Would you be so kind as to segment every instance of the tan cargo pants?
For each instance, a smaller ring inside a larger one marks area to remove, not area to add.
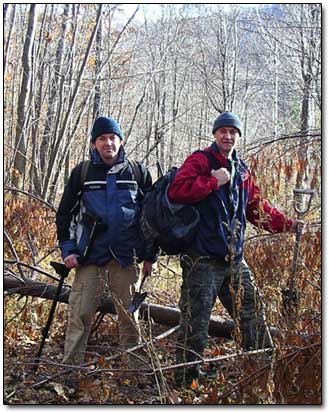
[[[132,315],[127,312],[132,296],[139,281],[139,269],[137,265],[131,265],[124,268],[117,262],[113,259],[103,267],[98,267],[94,265],[81,266],[77,268],[75,277],[69,299],[70,311],[69,319],[66,334],[63,363],[72,364],[79,364],[84,362],[85,354],[92,321],[102,298],[106,297],[107,290],[113,302],[118,315],[119,331],[119,340],[121,345],[125,348],[134,346],[140,342],[140,335],[138,325],[138,310]]]

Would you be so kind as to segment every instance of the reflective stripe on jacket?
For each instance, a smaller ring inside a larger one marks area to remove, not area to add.
[[[117,163],[111,167],[103,162],[97,152],[93,150],[92,161],[82,188],[80,179],[82,163],[74,168],[63,194],[56,217],[58,239],[63,259],[74,252],[83,256],[89,241],[93,226],[93,219],[97,219],[92,242],[83,265],[91,263],[101,266],[114,257],[123,267],[132,263],[134,258],[143,259],[153,261],[155,255],[145,256],[145,243],[141,237],[139,225],[140,207],[138,184],[133,174],[132,168],[125,158],[123,146],[120,150]],[[140,188],[143,192],[152,186],[150,173],[140,164],[143,183]]]

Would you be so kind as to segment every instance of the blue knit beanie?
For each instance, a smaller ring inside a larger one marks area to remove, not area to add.
[[[122,141],[123,139],[123,135],[121,131],[120,127],[116,121],[113,118],[109,117],[100,117],[95,120],[91,133],[91,143],[95,143],[97,137],[103,134],[106,134],[111,133],[116,134]]]
[[[241,125],[240,120],[238,116],[231,112],[222,112],[216,119],[214,123],[212,132],[213,134],[217,131],[216,130],[222,127],[233,127],[237,129],[239,133],[240,137],[241,135]]]

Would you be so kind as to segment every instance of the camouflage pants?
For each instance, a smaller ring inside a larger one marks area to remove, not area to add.
[[[236,328],[240,333],[236,334],[236,339],[241,338],[240,343],[244,350],[273,346],[272,340],[266,324],[264,315],[258,292],[251,273],[247,265],[244,261],[233,267],[228,267],[213,259],[205,257],[199,257],[184,255],[181,259],[181,264],[183,271],[183,281],[181,289],[181,296],[179,304],[181,312],[181,316],[176,353],[176,363],[185,363],[200,359],[208,341],[208,328],[212,309],[217,296],[236,323]],[[199,367],[195,366],[187,370],[177,369],[176,378],[178,380],[187,373],[190,378],[197,378],[199,373]]]

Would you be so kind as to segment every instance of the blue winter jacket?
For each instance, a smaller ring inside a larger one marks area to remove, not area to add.
[[[220,261],[229,263],[232,256],[236,262],[242,260],[243,250],[244,236],[246,225],[246,208],[248,200],[248,186],[245,181],[249,176],[249,172],[245,163],[237,157],[235,150],[231,161],[227,159],[222,159],[223,163],[218,162],[217,168],[222,167],[226,167],[230,173],[231,177],[231,181],[217,189],[212,191],[208,196],[196,205],[200,213],[200,222],[197,229],[194,248],[202,255],[217,257]],[[217,146],[214,142],[211,147],[213,153],[219,153]]]
[[[139,187],[130,164],[126,159],[123,147],[121,146],[117,163],[111,167],[104,163],[96,150],[92,150],[91,161],[85,181],[81,187],[81,163],[74,168],[65,189],[56,216],[57,234],[63,260],[69,255],[75,253],[83,257],[83,264],[94,264],[98,266],[102,266],[114,258],[124,267],[131,264],[136,257],[138,261],[146,260],[155,261],[156,251],[152,244],[142,239],[139,222],[140,214],[140,201],[141,193],[149,189],[152,184],[151,176],[142,164],[138,163],[143,181]],[[90,242],[91,233],[93,235]]]

